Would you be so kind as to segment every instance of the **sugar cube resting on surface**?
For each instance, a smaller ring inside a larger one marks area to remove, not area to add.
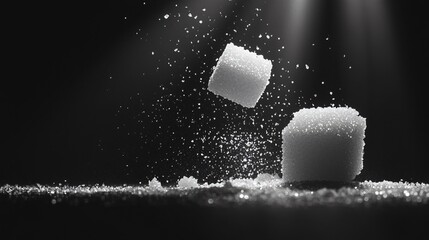
[[[208,84],[208,90],[216,94],[243,106],[249,108],[253,108],[259,100],[269,83],[269,79],[271,74],[272,64],[270,60],[267,60],[262,56],[244,49],[243,47],[236,46],[232,43],[228,43],[216,66]]]
[[[283,153],[282,166],[283,179],[285,182],[308,181],[351,181],[360,173],[363,168],[363,155],[366,124],[366,119],[360,116],[355,109],[347,107],[330,107],[326,108],[320,108],[302,109],[294,114],[294,116],[288,126],[283,129],[282,134],[283,145],[282,146]]]

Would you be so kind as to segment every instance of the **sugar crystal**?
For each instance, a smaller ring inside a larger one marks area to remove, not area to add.
[[[178,185],[179,188],[195,188],[199,187],[199,185],[196,178],[192,177],[193,176],[188,177],[184,176],[183,178],[179,180]]]

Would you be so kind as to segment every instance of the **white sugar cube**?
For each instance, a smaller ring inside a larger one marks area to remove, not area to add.
[[[254,107],[262,95],[266,87],[269,83],[269,79],[271,74],[272,64],[270,60],[267,60],[262,56],[244,49],[243,47],[239,47],[229,42],[220,58],[208,84],[208,90],[214,93],[241,105],[245,107],[252,108]]]
[[[306,181],[351,181],[360,173],[363,168],[363,159],[364,141],[366,125],[366,119],[360,116],[356,110],[348,107],[342,107],[338,108],[330,107],[328,108],[321,108],[303,109],[295,113],[293,118],[287,127],[282,131],[283,143],[283,156],[282,167],[283,179],[285,182]]]

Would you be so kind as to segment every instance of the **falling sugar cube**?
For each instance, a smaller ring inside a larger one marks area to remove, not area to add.
[[[269,79],[271,74],[272,64],[270,60],[267,60],[262,56],[244,49],[229,42],[218,62],[216,67],[208,83],[208,90],[214,93],[241,105],[245,107],[252,108],[254,107],[262,95],[266,87],[269,83]]]
[[[360,116],[356,110],[348,107],[330,108],[321,108],[303,109],[295,113],[293,118],[287,127],[282,131],[283,145],[283,156],[282,167],[283,179],[285,182],[308,181],[339,181],[344,182],[351,181],[360,173],[363,168],[363,159],[364,141],[366,125],[366,119]]]

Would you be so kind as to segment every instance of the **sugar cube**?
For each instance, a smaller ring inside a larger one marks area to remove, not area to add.
[[[283,129],[282,134],[283,145],[282,146],[283,153],[282,166],[283,179],[285,182],[308,181],[351,181],[360,173],[363,168],[363,159],[364,141],[366,125],[366,119],[360,116],[356,110],[348,107],[329,107],[327,108],[322,108],[302,109],[294,114],[294,116],[288,126]]]
[[[208,90],[216,94],[248,108],[253,108],[261,97],[266,87],[269,83],[269,79],[271,74],[272,64],[270,60],[267,60],[262,56],[244,49],[243,47],[236,46],[232,43],[228,43],[217,64],[208,84]]]

